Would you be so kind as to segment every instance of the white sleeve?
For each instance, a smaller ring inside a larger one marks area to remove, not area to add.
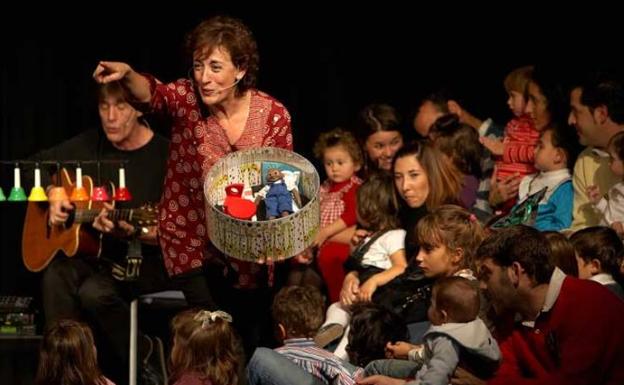
[[[609,198],[608,204],[608,208],[604,211],[606,220],[610,226],[614,222],[624,222],[624,183],[620,182],[615,185],[610,189],[608,194]]]
[[[402,229],[395,229],[388,232],[381,236],[378,241],[380,245],[384,251],[389,256],[400,250],[405,248],[405,243],[406,231]]]

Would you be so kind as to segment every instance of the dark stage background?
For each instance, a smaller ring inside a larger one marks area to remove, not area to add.
[[[376,101],[390,102],[408,116],[422,96],[442,85],[453,86],[465,107],[480,117],[491,116],[502,123],[509,118],[502,81],[508,71],[518,66],[533,63],[559,63],[563,71],[576,63],[616,66],[615,56],[621,56],[621,32],[607,20],[584,16],[528,14],[511,18],[509,11],[501,11],[498,16],[478,17],[465,10],[452,10],[450,5],[428,10],[418,3],[407,8],[378,7],[364,10],[354,4],[345,6],[349,11],[338,11],[332,6],[318,4],[316,8],[282,13],[277,4],[253,11],[244,5],[220,6],[206,2],[146,6],[141,10],[128,10],[125,2],[94,3],[86,10],[60,10],[26,9],[0,15],[1,61],[0,66],[0,160],[21,159],[72,136],[89,126],[98,125],[91,73],[100,59],[127,61],[137,70],[153,73],[165,82],[187,74],[188,64],[184,59],[181,48],[184,34],[205,17],[221,11],[242,18],[255,32],[261,56],[259,87],[283,102],[292,114],[296,151],[311,158],[311,145],[320,131],[348,124],[365,104]],[[40,275],[27,272],[21,262],[21,233],[25,204],[0,203],[0,294],[39,295]],[[0,183],[6,195],[12,184],[12,167],[3,165],[0,171]],[[166,130],[157,124],[156,129],[166,134]]]

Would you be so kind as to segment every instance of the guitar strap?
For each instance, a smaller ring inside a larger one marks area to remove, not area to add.
[[[140,240],[134,237],[128,241],[128,249],[125,266],[113,262],[111,271],[114,278],[120,281],[133,281],[137,280],[140,274],[140,269],[143,259],[141,253],[142,249]]]
[[[115,262],[111,262],[111,272],[114,278],[120,281],[124,281],[128,282],[137,280],[140,274],[140,269],[143,259],[141,241],[135,237],[131,237],[128,241],[128,248],[125,260],[125,264],[119,264]],[[99,163],[102,157],[104,138],[102,131],[98,130],[98,141],[96,154],[96,158],[98,162],[98,169],[97,182],[100,183],[101,174],[100,174]]]

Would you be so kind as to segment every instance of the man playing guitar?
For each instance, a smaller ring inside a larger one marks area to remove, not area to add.
[[[92,255],[68,257],[59,253],[52,259],[43,272],[43,303],[47,326],[61,318],[80,318],[88,322],[104,344],[100,351],[100,363],[105,375],[117,383],[124,383],[127,379],[127,372],[130,316],[128,302],[134,296],[142,293],[166,290],[169,284],[159,247],[156,242],[156,227],[135,226],[125,221],[114,221],[108,218],[112,206],[106,203],[93,222],[84,224],[81,231],[90,232],[102,237],[102,248],[98,256]],[[138,110],[129,104],[127,94],[117,82],[100,86],[98,93],[98,107],[102,130],[89,130],[37,155],[40,160],[105,160],[98,171],[93,163],[83,164],[85,173],[97,178],[94,182],[99,185],[107,181],[117,181],[119,163],[108,162],[115,159],[124,160],[127,185],[133,198],[130,202],[117,202],[115,209],[136,208],[147,202],[156,203],[160,198],[167,156],[168,142],[165,138],[153,132]],[[128,242],[133,239],[140,239],[142,262],[140,273],[134,282],[126,282],[113,278],[111,261],[120,264],[128,256]],[[50,202],[48,225],[60,231],[73,212],[77,214],[74,205],[67,201]],[[156,340],[139,336],[139,363],[155,349]],[[151,371],[162,372],[162,368],[151,368]]]

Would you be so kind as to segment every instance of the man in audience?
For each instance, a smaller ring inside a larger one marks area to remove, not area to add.
[[[624,88],[620,82],[613,80],[594,80],[573,88],[570,94],[570,102],[571,110],[569,114],[568,123],[576,128],[581,144],[588,147],[579,155],[574,168],[573,177],[574,194],[573,219],[571,230],[576,231],[586,227],[600,225],[600,213],[594,210],[587,194],[587,188],[595,185],[603,195],[618,181],[618,177],[610,170],[607,145],[611,137],[624,129]]]
[[[477,252],[477,264],[481,283],[498,314],[514,311],[518,321],[509,332],[498,335],[503,359],[500,369],[488,384],[567,384],[615,385],[624,383],[624,328],[624,303],[600,284],[567,276],[548,261],[549,247],[545,236],[535,229],[527,226],[514,226],[496,232],[483,242]],[[454,383],[469,383],[457,378]]]

